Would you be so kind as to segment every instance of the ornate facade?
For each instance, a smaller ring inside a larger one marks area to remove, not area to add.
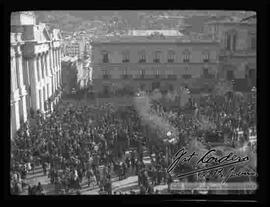
[[[61,94],[61,36],[59,30],[56,29],[49,31],[44,24],[35,25],[35,16],[31,13],[14,12],[11,17],[11,138],[20,127],[20,125],[27,120],[31,110],[36,111],[38,110],[43,113],[47,112],[49,110],[53,110],[53,106],[59,101]]]

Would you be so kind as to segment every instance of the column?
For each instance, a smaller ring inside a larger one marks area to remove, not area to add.
[[[48,90],[49,94],[49,98],[52,94],[52,78],[51,80],[52,74],[50,66],[50,62],[49,53],[48,51],[47,53],[45,53],[46,62],[47,66],[48,74],[49,91]]]
[[[21,121],[26,122],[27,118],[26,98],[26,96],[27,92],[24,84],[23,69],[22,59],[22,55],[21,51],[19,47],[17,47],[16,56],[16,60],[17,64],[15,65],[19,68],[17,68],[17,73],[18,71],[17,77],[19,81],[19,86],[20,96],[21,100],[19,106],[20,120],[23,120]]]
[[[40,100],[40,111],[43,112],[44,112],[44,98],[43,87],[45,86],[42,85],[39,90],[39,94],[40,98],[39,96]]]
[[[37,110],[40,109],[39,98],[39,96],[38,87],[40,83],[38,81],[38,72],[39,72],[37,67],[37,56],[34,56],[29,59],[29,69],[30,81],[31,95],[31,99],[33,110]]]
[[[41,85],[43,83],[42,72],[41,65],[42,67],[41,62],[41,55],[39,54],[38,53],[37,57],[38,71],[40,79],[40,80]]]
[[[44,82],[45,92],[44,96],[45,100],[43,101],[47,101],[48,96],[47,95],[47,89],[48,75],[47,68],[45,64],[46,63],[45,60],[45,53],[42,53],[41,58],[41,59],[43,63],[42,66],[43,64],[43,69],[45,73],[45,77]]]
[[[52,74],[52,88],[51,91],[52,89],[52,93],[53,95],[55,91],[54,80],[54,74],[55,74],[53,66],[53,55],[52,54],[53,50],[51,46],[49,52],[48,56],[49,54],[50,64],[50,69],[52,73],[51,76]]]
[[[13,138],[16,132],[20,127],[19,112],[19,105],[18,98],[16,101],[16,99],[11,101],[11,121],[10,119],[12,127],[11,130],[12,128],[12,138]]]
[[[59,55],[59,61],[58,59],[59,63],[59,71],[60,75],[59,73],[60,79],[60,85],[62,85],[62,73],[61,60],[61,49],[60,48],[58,49]]]

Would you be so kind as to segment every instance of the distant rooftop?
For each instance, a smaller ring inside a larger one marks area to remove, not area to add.
[[[165,36],[180,36],[184,35],[182,34],[177,30],[130,30],[128,33],[128,35],[141,36],[145,36],[150,35],[154,33],[159,33],[164,35]]]
[[[181,34],[180,36],[161,36],[163,35],[157,36],[150,36],[152,35],[146,36],[140,36],[128,35],[108,36],[103,36],[95,37],[92,42],[95,44],[96,43],[151,43],[149,42],[156,43],[175,43],[179,42],[188,43],[198,42],[205,43],[214,43],[216,42],[211,35],[209,35],[201,33],[193,33],[189,35],[185,35]]]
[[[244,23],[255,23],[253,22],[244,21],[242,20],[248,19],[250,18],[244,18],[244,19],[239,17],[229,16],[223,16],[219,17],[213,16],[212,17],[211,16],[206,24],[212,24],[219,23],[223,24],[226,23],[224,24],[231,23],[235,23],[239,24]],[[255,16],[256,19],[256,15],[254,15],[251,17]]]

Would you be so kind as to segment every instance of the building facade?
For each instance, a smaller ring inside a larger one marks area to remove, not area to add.
[[[228,18],[220,20],[213,20],[209,22],[205,25],[205,32],[212,34],[220,43],[221,50],[219,56],[220,63],[219,74],[219,78],[224,79],[229,81],[234,80],[235,84],[235,89],[249,90],[254,86],[256,86],[256,20],[256,15],[251,18],[247,18],[246,20],[242,21],[239,19]]]
[[[76,40],[66,43],[65,48],[65,55],[68,56],[73,57],[77,56],[78,58],[82,58],[82,57],[84,53],[85,47],[85,43],[82,41],[74,41]]]
[[[84,89],[88,87],[88,86],[92,84],[92,69],[90,66],[90,59],[81,60],[76,57],[71,57],[65,56],[62,60],[62,70],[63,90],[65,94],[69,94],[71,93],[73,89],[78,90]]]
[[[190,39],[189,37],[177,36],[172,36],[158,35],[156,34],[148,36],[132,36],[110,37],[103,39],[93,40],[91,44],[92,52],[93,82],[94,91],[108,93],[124,88],[130,88],[135,91],[140,89],[145,90],[152,90],[158,88],[161,90],[172,90],[181,86],[187,86],[191,88],[207,87],[213,84],[218,71],[218,65],[219,43],[209,39],[197,38]]]
[[[59,101],[61,94],[61,38],[59,30],[54,29],[50,31],[47,30],[45,25],[43,24],[36,25],[34,13],[30,12],[14,12],[11,16],[11,139],[15,132],[19,129],[21,124],[26,121],[30,114],[31,110],[36,111],[38,110],[43,113],[49,110],[53,110],[53,106]]]

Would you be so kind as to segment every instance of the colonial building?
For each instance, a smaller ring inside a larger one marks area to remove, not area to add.
[[[83,60],[76,57],[71,57],[65,56],[62,60],[62,76],[64,93],[66,94],[70,94],[71,93],[73,88],[76,90],[78,90],[86,88],[92,83],[92,70],[90,66],[90,59]]]
[[[171,90],[184,85],[192,88],[207,87],[213,84],[218,71],[218,65],[219,43],[206,36],[201,35],[190,37],[182,35],[172,36],[168,36],[156,32],[143,36],[142,35],[134,36],[134,35],[106,37],[93,40],[91,44],[92,50],[93,83],[94,90],[101,92],[109,92],[128,87],[135,91],[139,89],[148,90],[152,90],[156,88],[163,90]]]
[[[205,32],[212,34],[220,43],[221,50],[219,55],[220,63],[219,73],[219,77],[228,80],[234,80],[236,90],[248,90],[256,85],[256,16],[252,16],[251,18],[242,19],[228,18],[219,19],[217,20],[213,19],[205,25]]]
[[[78,58],[82,58],[84,54],[84,51],[86,47],[85,44],[87,44],[83,41],[72,40],[72,41],[66,43],[65,48],[65,55],[68,56],[73,57],[77,56]]]
[[[31,110],[45,112],[48,110],[53,110],[53,106],[58,102],[61,95],[61,54],[60,50],[61,42],[61,38],[59,30],[54,30],[48,31],[45,25],[43,24],[36,25],[35,17],[33,12],[16,12],[11,14],[11,138],[20,127],[20,125],[27,120]]]

